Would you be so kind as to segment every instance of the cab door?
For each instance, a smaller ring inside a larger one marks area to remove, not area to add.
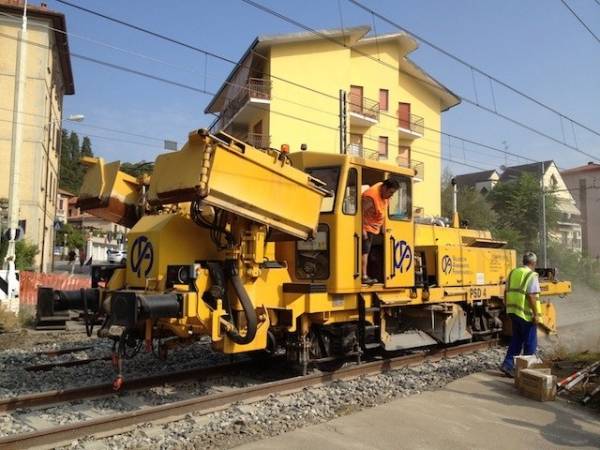
[[[412,180],[408,177],[396,175],[391,176],[399,181],[400,187],[396,193],[389,199],[388,213],[384,225],[384,270],[385,280],[384,284],[386,288],[403,287],[414,287],[414,229],[412,217]]]

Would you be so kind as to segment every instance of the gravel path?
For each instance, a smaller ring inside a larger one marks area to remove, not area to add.
[[[149,424],[138,427],[127,433],[98,440],[88,439],[74,441],[66,448],[83,449],[159,448],[163,449],[176,448],[229,448],[242,443],[280,434],[299,427],[323,422],[366,408],[398,398],[440,388],[453,380],[475,372],[497,368],[504,355],[504,349],[494,349],[419,366],[402,369],[381,375],[346,381],[337,381],[327,386],[312,388],[284,397],[271,397],[258,403],[247,405],[243,404],[235,405],[223,411],[207,415],[189,414],[180,420],[163,425]]]

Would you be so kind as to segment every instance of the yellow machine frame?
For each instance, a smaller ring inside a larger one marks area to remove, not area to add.
[[[144,205],[128,236],[128,261],[126,267],[113,269],[100,293],[102,310],[110,316],[119,314],[114,298],[122,292],[134,293],[133,298],[154,312],[130,326],[150,345],[154,338],[173,336],[185,342],[207,334],[218,351],[233,353],[270,349],[283,337],[288,354],[300,363],[332,357],[324,348],[355,334],[355,344],[347,354],[377,347],[393,350],[475,338],[500,331],[506,276],[516,265],[516,253],[484,231],[417,223],[410,200],[414,170],[348,155],[302,152],[289,155],[274,150],[260,151],[223,133],[213,136],[202,130],[191,133],[188,143],[179,151],[158,156],[151,180],[135,180],[100,160],[92,161],[84,185],[90,212],[105,217],[115,216],[108,210],[116,204]],[[397,178],[403,187],[391,200],[380,241],[375,243],[372,265],[381,282],[370,286],[361,284],[360,262],[362,241],[361,192],[366,187],[390,177]],[[251,322],[242,296],[233,295],[217,282],[214,262],[226,265],[239,280],[254,309]],[[543,296],[570,293],[570,282],[541,279]],[[160,303],[156,296],[167,295],[178,311],[175,317],[156,316],[152,302]],[[543,308],[547,330],[555,330],[555,310],[549,302]],[[252,339],[248,343],[238,337],[255,321]],[[220,294],[212,294],[214,286],[223,287]],[[408,322],[415,330],[405,330]],[[131,218],[132,211],[121,216]]]

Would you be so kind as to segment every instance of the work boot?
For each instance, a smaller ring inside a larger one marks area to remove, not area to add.
[[[514,368],[510,368],[504,365],[503,364],[500,368],[500,370],[503,374],[509,378],[514,378]]]
[[[374,278],[372,278],[368,276],[364,276],[363,278],[362,276],[362,284],[367,285],[372,285],[378,282],[378,280]]]

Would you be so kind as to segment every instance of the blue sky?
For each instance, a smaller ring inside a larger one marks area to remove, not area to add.
[[[600,131],[600,45],[576,20],[559,0],[512,0],[492,1],[474,0],[434,1],[362,0],[365,4],[427,39],[592,128]],[[189,130],[208,125],[213,119],[202,114],[210,96],[125,73],[73,58],[76,95],[65,98],[65,114],[85,114],[85,122],[66,127],[91,136],[95,153],[109,160],[135,161],[152,159],[162,151],[163,138],[184,143]],[[194,0],[165,1],[149,0],[80,0],[78,4],[153,30],[235,60],[239,58],[256,35],[301,31],[295,27],[237,0],[206,1]],[[216,91],[231,69],[231,65],[118,25],[50,0],[49,7],[66,13],[71,52],[108,61],[210,91]],[[585,164],[589,158],[474,107],[464,103],[443,114],[442,127],[446,132],[484,142],[535,159],[554,159],[561,168]],[[373,25],[373,18],[345,0],[313,0],[291,1],[256,0],[314,28],[340,28],[340,7],[344,26]],[[475,99],[471,71],[422,44],[410,57],[456,93]],[[498,110],[562,140],[559,118],[497,86],[494,90]],[[443,153],[445,157],[489,168],[526,162],[490,151],[444,138]],[[600,138],[576,126],[574,136],[570,123],[564,123],[566,141],[600,158]],[[600,34],[600,5],[592,0],[567,0],[592,29]],[[488,79],[476,75],[477,96],[482,104],[493,107]],[[398,31],[375,18],[377,34]],[[456,174],[475,170],[458,164],[445,163]],[[141,136],[129,136],[89,127],[92,126],[124,130]],[[93,43],[90,39],[124,49],[127,53]],[[160,63],[131,54],[140,53],[165,62]]]

